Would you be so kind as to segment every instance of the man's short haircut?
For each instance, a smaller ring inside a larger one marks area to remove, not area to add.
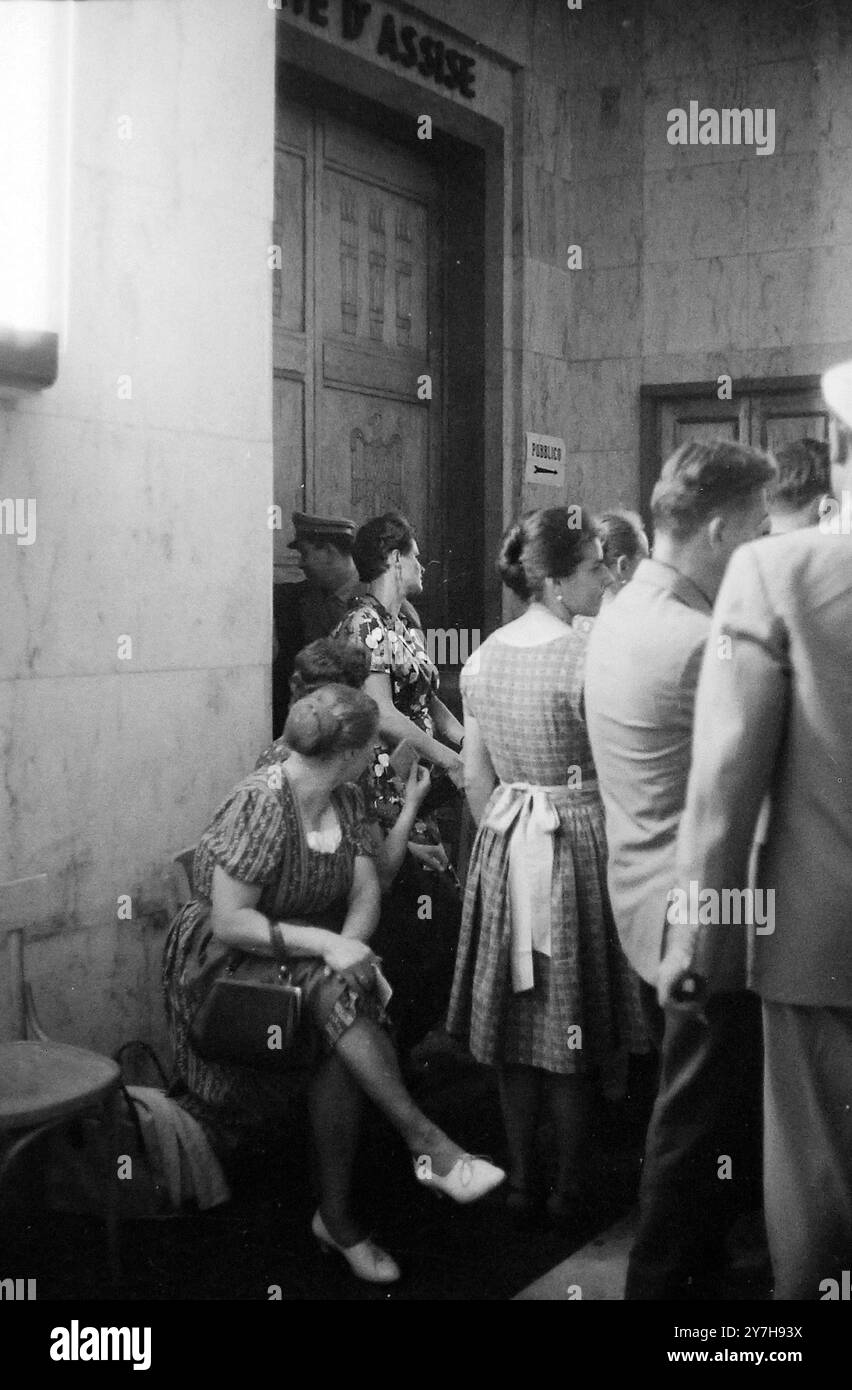
[[[796,511],[831,491],[830,452],[828,443],[810,438],[803,438],[787,444],[775,452],[774,456],[778,469],[778,477],[770,493],[770,507],[775,510]]]
[[[757,449],[738,443],[720,439],[707,442],[687,440],[667,459],[652,494],[651,509],[656,529],[676,540],[686,540],[697,532],[707,520],[719,512],[744,505],[754,493],[774,479],[777,471],[770,457]]]
[[[602,545],[604,562],[611,569],[622,556],[631,561],[639,555],[642,538],[645,533],[645,527],[641,518],[637,513],[623,509],[613,509],[600,516],[597,527],[598,535]]]

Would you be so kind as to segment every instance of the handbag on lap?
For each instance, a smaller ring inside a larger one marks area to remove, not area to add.
[[[261,1069],[279,1070],[304,1063],[304,1058],[296,1055],[301,1021],[302,989],[291,984],[289,968],[282,962],[233,951],[219,968],[193,1018],[189,1035],[194,1048],[205,1060],[237,1063]]]

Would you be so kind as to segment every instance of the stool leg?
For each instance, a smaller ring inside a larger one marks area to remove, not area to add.
[[[121,1277],[118,1223],[118,1196],[117,1169],[121,1091],[117,1087],[102,1103],[102,1149],[104,1162],[105,1188],[105,1216],[108,1265],[111,1278],[117,1283]]]

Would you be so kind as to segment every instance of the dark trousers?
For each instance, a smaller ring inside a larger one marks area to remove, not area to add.
[[[852,1261],[852,1008],[807,1007],[764,1002],[766,1050],[765,1110],[766,1122],[766,1152],[765,1175],[766,1213],[777,1300],[820,1300],[827,1297],[842,1298]]]
[[[382,970],[394,990],[388,1011],[395,1028],[398,1048],[404,1056],[446,1017],[455,964],[461,916],[461,894],[449,874],[426,869],[409,853],[388,895],[383,898],[381,916],[370,946],[382,960]]]
[[[760,1002],[753,994],[742,992],[709,996],[705,1008],[705,1020],[673,1010],[665,1010],[662,1036],[660,1086],[648,1130],[640,1191],[640,1223],[629,1261],[625,1297],[629,1300],[687,1299],[699,1296],[703,1281],[723,1267],[725,1237],[736,1219],[761,1205],[761,1131],[762,1043]],[[646,986],[645,1004],[650,1004],[653,992]]]

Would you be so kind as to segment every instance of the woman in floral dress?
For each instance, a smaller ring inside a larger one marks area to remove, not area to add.
[[[366,522],[357,532],[352,553],[365,591],[351,598],[348,612],[333,634],[363,648],[370,657],[370,670],[364,688],[380,707],[379,732],[374,759],[363,780],[368,811],[387,832],[396,823],[405,805],[406,788],[390,766],[391,751],[406,738],[422,761],[432,765],[433,786],[444,773],[456,789],[462,785],[463,767],[458,752],[465,730],[439,698],[438,670],[426,650],[421,632],[407,618],[407,600],[422,594],[422,574],[418,545],[410,524],[399,512],[390,512]],[[419,814],[409,838],[407,859],[385,903],[376,939],[406,1020],[400,1044],[404,1051],[444,1018],[452,977],[461,913],[459,885],[441,842],[441,832],[434,815]],[[432,915],[425,921],[417,906],[424,894],[431,899]]]

